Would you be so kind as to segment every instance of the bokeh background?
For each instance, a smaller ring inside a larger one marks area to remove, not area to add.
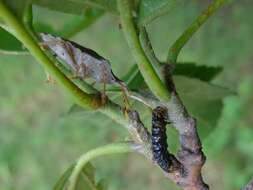
[[[54,184],[63,171],[77,158],[83,153],[91,149],[107,143],[124,140],[128,135],[124,128],[102,115],[85,112],[70,115],[66,114],[74,101],[56,84],[47,84],[44,69],[29,55],[11,55],[0,53],[0,190],[18,190],[40,190],[51,189]],[[232,1],[215,14],[197,33],[182,51],[179,57],[179,61],[195,62],[200,65],[219,66],[223,67],[223,71],[211,82],[226,87],[236,92],[223,100],[224,106],[218,123],[209,134],[202,137],[204,151],[207,156],[207,162],[203,170],[204,178],[211,188],[228,190],[239,189],[248,182],[253,173],[253,78],[253,14],[252,10],[253,2],[249,0]],[[97,178],[105,178],[110,190],[155,189],[178,189],[164,178],[162,172],[139,155],[129,154],[120,156],[111,156],[98,159],[92,162],[97,169]],[[75,35],[71,39],[87,47],[92,48],[111,61],[113,69],[118,76],[123,76],[125,72],[134,62],[121,31],[118,18],[108,13],[101,17],[91,26]],[[149,25],[148,30],[156,53],[161,60],[165,60],[169,46],[192,21],[209,2],[191,0],[183,3]],[[56,12],[40,7],[35,7],[35,19],[42,18],[55,27],[61,27],[69,20],[74,19],[73,15]],[[147,119],[145,123],[151,123]]]

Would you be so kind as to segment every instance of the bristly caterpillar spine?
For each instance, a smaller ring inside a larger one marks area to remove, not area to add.
[[[167,149],[168,148],[166,131],[167,117],[167,109],[163,107],[157,107],[153,110],[152,115],[152,144],[153,160],[166,172],[167,172],[171,169],[172,163],[171,156],[172,156]]]

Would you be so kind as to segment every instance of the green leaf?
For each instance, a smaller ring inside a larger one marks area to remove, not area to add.
[[[88,163],[88,165],[87,163],[83,169],[83,173],[84,173],[90,178],[92,178],[90,179],[94,181],[95,175],[95,167],[90,163]]]
[[[138,23],[141,25],[146,25],[158,17],[167,13],[179,3],[183,1],[181,0],[140,0],[140,2],[138,12]]]
[[[114,12],[117,10],[116,7],[115,0],[107,0],[110,2],[99,0],[94,0],[96,1],[90,0],[4,0],[4,2],[19,19],[22,20],[24,12],[25,11],[27,6],[33,4],[31,5],[36,5],[48,8],[49,9],[71,14],[82,15],[87,7],[92,7],[96,8],[110,11]]]
[[[136,90],[138,89],[145,84],[144,80],[138,68],[137,64],[134,64],[130,69],[127,74],[123,77],[123,79],[131,90]]]
[[[118,12],[117,9],[117,0],[74,0],[72,1],[79,2],[84,2],[88,5],[92,6],[93,7],[100,8],[104,10],[106,10],[113,13],[117,13]]]
[[[100,9],[108,11],[115,13],[117,12],[116,0],[52,0],[33,0],[33,4],[34,3],[41,6],[46,7],[50,9],[55,10],[62,12],[74,14],[82,14],[84,9],[88,6],[91,7]]]
[[[173,76],[174,80],[177,90],[180,94],[181,96],[185,96],[198,99],[213,100],[218,100],[230,95],[234,94],[233,91],[229,90],[229,89],[212,84],[202,81],[198,79],[191,78],[182,76]]]
[[[97,190],[101,190],[108,189],[108,187],[106,181],[103,179],[101,180],[97,183]]]
[[[35,6],[33,9],[33,25],[36,31],[53,34],[59,36],[67,38],[72,36],[91,25],[99,18],[104,14],[104,11],[97,9],[86,7],[81,15],[72,15],[60,12],[53,11],[48,9],[39,7],[40,6]],[[61,21],[64,19],[64,22]]]
[[[86,109],[76,104],[73,104],[69,109],[66,114],[62,115],[64,116],[68,116],[73,115],[83,114],[81,115],[82,117],[84,113],[85,114],[94,113],[97,111],[94,110]]]
[[[3,0],[6,5],[18,19],[22,20],[23,16],[23,14],[26,8],[31,2],[31,0]]]
[[[173,72],[174,75],[181,75],[186,76],[191,78],[195,78],[199,79],[203,81],[210,81],[222,71],[222,67],[216,67],[201,65],[197,65],[194,63],[177,63]]]
[[[194,116],[198,120],[198,124],[201,135],[205,136],[207,134],[216,127],[217,122],[220,116],[223,104],[222,99],[234,93],[231,90],[215,85],[196,79],[186,77],[182,76],[174,76],[175,85],[179,94],[183,101],[183,102],[190,114]]]
[[[79,178],[77,182],[76,190],[103,190],[105,189],[105,185],[103,181],[100,180],[97,184],[95,180],[95,169],[91,163],[87,163],[80,174]],[[64,190],[67,188],[68,184],[68,180],[75,166],[75,164],[73,164],[64,172],[57,182],[53,188],[53,190]]]
[[[87,6],[88,5],[84,2],[86,1],[82,1],[64,0],[33,0],[33,4],[48,8],[48,9],[55,10],[61,12],[73,14],[82,14],[85,9]]]
[[[54,184],[53,190],[63,190],[65,187],[68,181],[68,179],[70,176],[72,172],[75,165],[76,164],[72,164],[62,175],[58,180],[55,185]]]
[[[126,75],[122,77],[122,79],[127,85],[130,90],[137,90],[145,86],[145,82],[139,70],[137,65],[135,63],[129,70]],[[118,87],[111,87],[107,88],[107,91],[112,92],[116,92],[120,91],[120,88]]]
[[[9,54],[28,54],[28,53],[24,48],[20,42],[12,35],[8,32],[1,28],[0,29],[0,53]]]

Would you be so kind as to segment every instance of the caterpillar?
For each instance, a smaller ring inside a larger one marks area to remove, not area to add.
[[[168,148],[166,131],[167,115],[167,109],[162,107],[157,107],[153,110],[152,115],[152,138],[151,136],[152,142],[152,147],[153,159],[164,171],[168,172],[170,169],[172,164],[171,155],[167,149]]]

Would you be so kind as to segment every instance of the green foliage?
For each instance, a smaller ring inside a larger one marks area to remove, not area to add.
[[[103,180],[98,181],[100,182],[95,182],[95,169],[92,165],[91,163],[87,163],[80,174],[77,184],[76,190],[84,190],[82,189],[89,190],[105,190],[105,185]],[[65,190],[68,186],[69,181],[68,181],[71,174],[75,165],[74,163],[73,165],[68,168],[62,175],[53,188],[53,190]]]
[[[66,38],[68,38],[83,30],[91,25],[99,18],[105,13],[101,10],[88,7],[85,7],[80,15],[71,15],[61,12],[49,11],[49,9],[42,8],[39,6],[35,6],[33,9],[33,25],[36,31],[41,32],[53,34],[59,36]]]
[[[62,175],[58,180],[55,185],[54,184],[53,190],[63,190],[67,184],[68,183],[68,179],[70,176],[72,172],[75,165],[74,164],[70,166]]]
[[[173,70],[173,74],[176,75],[181,75],[186,76],[191,78],[195,78],[199,79],[203,81],[210,81],[219,74],[222,70],[222,68],[220,67],[214,67],[203,65],[197,65],[194,63],[178,63],[175,65],[175,69]]]
[[[3,0],[3,2],[7,5],[10,10],[11,8],[12,13],[19,19],[22,20],[24,12],[26,11],[26,9],[30,4],[30,0],[18,0],[20,1],[12,0]]]
[[[1,28],[0,29],[0,34],[1,38],[0,42],[0,52],[7,54],[11,53],[18,54],[22,54],[27,53],[27,52],[22,45],[23,44],[19,41],[8,32]]]
[[[61,12],[73,14],[78,14],[76,15],[82,14],[85,9],[87,8],[87,4],[85,4],[85,1],[80,1],[62,0],[57,0],[53,1],[47,0],[33,0],[33,4],[37,5],[53,10]],[[65,6],[62,6],[63,5]]]
[[[140,0],[140,2],[138,12],[138,23],[141,25],[146,25],[150,22],[162,15],[166,14],[167,13],[181,1],[183,0],[155,0],[157,1],[151,0]]]
[[[101,115],[92,115],[86,112],[79,112],[78,107],[73,107],[71,113],[80,113],[79,117],[61,117],[67,110],[72,103],[64,93],[55,89],[55,85],[45,85],[43,73],[30,57],[22,55],[26,52],[19,42],[1,28],[0,33],[0,80],[0,143],[0,163],[1,189],[15,189],[17,185],[21,189],[50,189],[61,169],[82,152],[93,146],[123,138],[127,134],[113,122]],[[209,83],[215,78],[215,84],[232,87],[240,86],[247,75],[252,76],[251,55],[252,23],[251,2],[239,4],[239,2],[234,6],[230,6],[224,17],[214,18],[205,26],[185,49],[179,60],[195,60],[206,65],[202,66],[190,64],[179,63],[174,70],[174,75],[178,90],[189,112],[198,118],[198,127],[202,136],[209,135],[204,146],[204,151],[216,158],[209,157],[207,164],[208,171],[207,176],[208,180],[215,179],[215,172],[219,171],[220,178],[217,183],[210,185],[218,189],[232,189],[241,187],[248,179],[250,173],[244,165],[240,165],[243,161],[248,167],[253,158],[250,146],[252,112],[250,108],[252,92],[248,92],[248,97],[244,96],[241,89],[237,89],[236,96],[226,98],[223,106],[223,98],[235,94],[229,90]],[[145,84],[136,66],[133,62],[117,28],[118,21],[109,15],[103,13],[107,11],[117,14],[115,0],[65,0],[61,1],[45,0],[33,0],[34,24],[36,30],[68,37],[73,35],[84,29],[86,30],[74,37],[76,41],[98,49],[111,60],[114,70],[125,77],[119,77],[127,82],[134,91]],[[197,5],[187,1],[186,7],[177,7],[175,12],[170,9],[180,1],[162,1],[140,0],[138,23],[145,25],[171,10],[170,15],[156,21],[156,25],[149,24],[151,33],[156,38],[154,42],[158,55],[164,56],[164,51],[169,43],[177,36],[200,10]],[[101,161],[95,164],[99,166],[98,175],[110,179],[110,190],[120,189],[125,184],[124,189],[143,189],[144,183],[146,189],[163,189],[168,186],[167,181],[161,183],[160,171],[154,171],[149,165],[139,158],[123,158],[111,163]],[[21,20],[27,0],[4,0]],[[177,132],[168,130],[170,148],[175,150]],[[68,177],[70,168],[55,187],[61,190]],[[144,121],[150,127],[150,117],[143,112]],[[2,52],[21,54],[6,57]],[[247,90],[252,89],[252,83],[248,83]],[[224,67],[224,72],[220,68],[211,65],[218,65]],[[136,180],[136,174],[139,180],[134,183],[128,181]],[[164,31],[165,36],[156,31]],[[234,157],[229,161],[227,157]],[[148,179],[152,178],[152,184]],[[215,128],[218,121],[219,125]]]
[[[106,190],[105,185],[103,180],[98,181],[100,182],[95,182],[95,168],[90,164],[92,163],[87,163],[89,164],[86,164],[81,173],[77,182],[77,185],[76,190],[84,190],[82,189],[89,190]],[[53,189],[54,190],[65,190],[68,186],[68,182],[70,175],[73,170],[73,169],[75,166],[75,164],[74,164],[68,168],[62,175],[55,185]]]
[[[62,0],[57,0],[53,1],[47,0],[33,0],[33,2],[34,4],[49,8],[50,9],[55,10],[61,12],[69,13],[74,14],[82,14],[85,9],[85,8],[89,7],[93,6],[92,7],[100,9],[109,11],[115,13],[116,11],[116,1],[114,0]],[[64,5],[64,6],[61,5],[65,4]]]
[[[144,80],[139,70],[137,65],[136,64],[132,66],[129,70],[127,74],[122,78],[126,83],[130,89],[135,90],[139,89],[140,87],[144,85]]]
[[[232,91],[222,87],[214,85],[212,85],[200,80],[181,76],[175,76],[174,78],[177,89],[179,94],[180,94],[185,105],[189,111],[197,120],[201,135],[205,134],[209,134],[216,126],[218,120],[220,116],[222,108],[222,99],[229,95],[233,94]]]

